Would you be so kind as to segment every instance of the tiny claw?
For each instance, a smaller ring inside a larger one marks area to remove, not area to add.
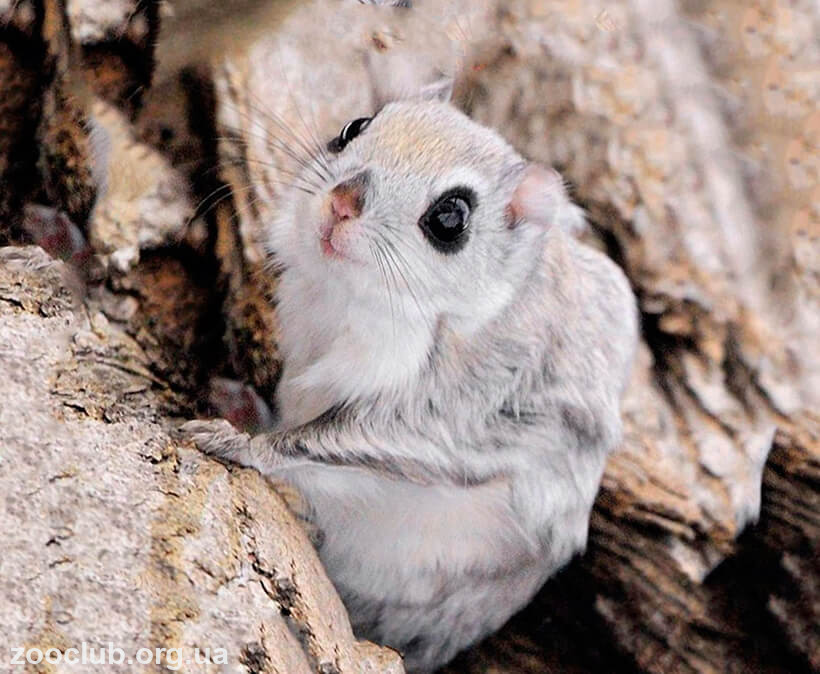
[[[199,450],[206,454],[245,466],[250,465],[250,436],[245,433],[240,433],[227,421],[222,419],[214,420],[192,420],[181,425],[178,429],[178,433],[183,437],[192,440]]]

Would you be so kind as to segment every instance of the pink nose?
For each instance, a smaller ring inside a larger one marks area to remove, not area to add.
[[[331,193],[331,199],[330,204],[333,220],[337,223],[347,219],[352,219],[358,217],[361,213],[360,200],[356,194],[348,191],[337,191],[334,189]]]
[[[334,225],[344,220],[356,218],[361,215],[365,202],[365,193],[369,180],[369,172],[363,171],[350,179],[338,184],[330,191],[330,208]]]

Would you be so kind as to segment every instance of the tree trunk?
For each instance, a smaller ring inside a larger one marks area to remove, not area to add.
[[[141,647],[222,648],[248,671],[402,671],[394,653],[354,640],[346,615],[304,534],[277,494],[253,471],[226,468],[177,443],[170,430],[176,420],[208,412],[216,377],[236,378],[270,400],[279,374],[272,275],[265,270],[262,223],[271,218],[294,161],[282,144],[311,144],[335,135],[343,123],[443,73],[456,76],[456,102],[476,119],[499,130],[522,154],[561,169],[590,221],[586,242],[607,252],[630,278],[642,314],[642,341],[624,405],[625,440],[609,461],[591,522],[588,548],[501,631],[448,665],[447,672],[578,672],[623,669],[646,672],[790,672],[820,669],[820,550],[820,391],[817,176],[815,149],[819,11],[809,2],[753,7],[730,0],[682,2],[631,0],[605,6],[537,0],[373,8],[356,3],[247,3],[246,11],[197,22],[198,4],[176,3],[176,20],[159,12],[159,3],[118,0],[104,14],[94,2],[42,3],[0,2],[0,173],[0,242],[38,243],[65,264],[32,247],[0,249],[0,481],[7,496],[0,520],[15,535],[0,564],[8,644],[45,649],[111,642],[129,657]],[[199,48],[204,30],[229,56],[210,63]],[[97,146],[96,126],[109,144]]]

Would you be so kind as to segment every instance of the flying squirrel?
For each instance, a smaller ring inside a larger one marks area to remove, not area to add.
[[[204,452],[257,470],[296,489],[305,502],[305,517],[321,531],[318,553],[347,607],[356,634],[402,651],[409,671],[431,671],[500,626],[528,602],[547,579],[585,547],[590,513],[607,455],[621,440],[620,403],[637,343],[637,311],[629,283],[615,262],[572,236],[584,219],[555,170],[525,159],[496,132],[473,121],[449,103],[450,89],[446,84],[428,87],[421,98],[387,103],[373,116],[354,119],[303,167],[265,231],[268,246],[280,270],[275,300],[281,327],[279,347],[285,362],[275,401],[279,421],[273,430],[251,437],[222,421],[192,421],[182,428]]]

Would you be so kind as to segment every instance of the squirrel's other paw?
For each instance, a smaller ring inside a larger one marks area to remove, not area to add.
[[[182,437],[192,440],[200,451],[209,455],[246,466],[250,465],[250,436],[246,433],[239,432],[227,421],[223,419],[215,420],[195,420],[184,423],[178,430]]]
[[[206,454],[247,467],[259,467],[252,461],[251,440],[250,435],[238,431],[227,421],[223,419],[215,420],[195,420],[186,422],[177,429],[182,438],[192,440],[199,450]],[[272,485],[294,514],[310,540],[316,547],[320,546],[324,537],[318,526],[312,521],[310,506],[299,490],[283,480],[271,479]]]

